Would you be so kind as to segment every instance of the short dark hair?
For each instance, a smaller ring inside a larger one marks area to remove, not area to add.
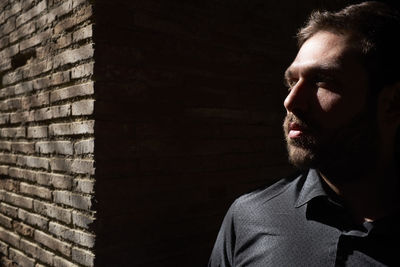
[[[321,11],[314,11],[310,16],[305,26],[299,30],[297,35],[298,45],[300,46],[317,32],[322,31],[328,31],[339,34],[348,34],[353,37],[355,48],[360,55],[364,65],[369,73],[370,85],[371,89],[377,94],[382,88],[400,81],[400,43],[397,38],[400,33],[400,16],[398,11],[383,3],[374,1],[368,1],[358,4],[351,5],[337,12]]]

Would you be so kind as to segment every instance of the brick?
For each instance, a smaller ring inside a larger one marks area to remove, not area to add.
[[[76,49],[70,49],[63,52],[55,56],[53,60],[53,64],[54,68],[57,68],[64,65],[69,64],[75,63],[86,59],[92,58],[94,53],[93,45],[89,44]]]
[[[33,112],[34,120],[37,121],[50,120],[50,119],[66,117],[70,116],[71,112],[71,106],[69,104],[65,105],[55,106],[39,109]]]
[[[79,192],[86,193],[91,194],[89,193],[94,193],[94,180],[84,179],[75,179],[74,182],[74,191]]]
[[[87,0],[73,0],[73,8],[75,8],[80,5],[84,3],[87,3]]]
[[[12,227],[12,220],[13,222],[12,218],[10,218],[1,214],[0,215],[0,225],[9,229],[13,228]]]
[[[50,12],[46,12],[36,19],[36,25],[38,29],[44,28],[50,25],[56,18],[56,14],[54,14]]]
[[[31,23],[26,24],[10,34],[10,42],[14,42],[36,31],[36,26],[35,22],[31,22]]]
[[[89,138],[91,139],[80,140],[82,141],[77,141],[74,145],[75,154],[79,155],[86,154],[90,154],[94,153],[94,138]]]
[[[71,169],[72,173],[83,174],[87,174],[94,175],[95,171],[94,164],[94,160],[85,160],[75,159],[72,163]]]
[[[15,83],[21,80],[22,78],[22,72],[18,70],[17,71],[11,72],[4,75],[2,79],[2,83],[3,85],[7,85]]]
[[[1,266],[8,267],[15,267],[16,265],[16,263],[9,259],[4,256],[0,258],[0,262]]]
[[[60,207],[56,205],[43,202],[36,200],[34,200],[34,211],[38,213],[54,219],[56,219],[63,222],[69,225],[72,221],[72,215],[71,210]]]
[[[40,157],[30,156],[18,156],[17,161],[17,165],[21,166],[25,166],[34,168],[49,169],[49,159]]]
[[[30,154],[34,153],[35,149],[34,148],[34,143],[30,142],[18,142],[16,143],[12,143],[11,147],[12,151],[16,152],[20,152],[26,154]]]
[[[36,1],[34,0],[25,0],[21,2],[21,6],[24,12],[25,11],[31,9],[33,5],[34,5]]]
[[[77,244],[86,247],[91,248],[94,246],[95,240],[95,235],[78,230],[75,230],[70,228],[54,222],[50,222],[49,225],[49,232],[59,237],[61,237],[68,240],[74,242],[72,243]]]
[[[51,185],[58,189],[70,189],[72,186],[72,177],[65,175],[58,174],[52,173],[41,172],[37,172],[36,174],[35,172],[35,181],[40,184],[43,185]]]
[[[13,218],[17,218],[18,214],[18,208],[7,204],[5,203],[0,203],[0,212],[5,215]]]
[[[44,89],[50,86],[51,82],[51,76],[47,76],[45,77],[39,78],[32,81],[33,87],[36,90]]]
[[[73,33],[73,42],[77,42],[86,39],[91,38],[93,34],[93,29],[92,25],[88,25],[78,30]]]
[[[46,1],[47,0],[43,0],[35,6],[33,7],[29,10],[23,13],[19,16],[17,17],[16,22],[17,27],[30,20],[41,13],[43,11],[47,8]]]
[[[10,87],[6,87],[2,89],[0,89],[0,97],[7,97],[15,94],[15,86],[8,86]]]
[[[94,63],[92,62],[76,66],[72,68],[71,73],[71,78],[73,79],[77,79],[89,76],[93,74]]]
[[[49,220],[42,216],[32,213],[26,211],[22,209],[19,209],[18,212],[18,218],[22,220],[26,223],[33,226],[37,227],[43,230],[46,229],[47,229],[47,225]]]
[[[0,150],[12,151],[11,150],[11,146],[12,142],[6,141],[0,141]]]
[[[60,49],[70,46],[72,43],[72,33],[67,33],[69,34],[65,34],[61,36],[61,37],[57,39],[57,48]]]
[[[54,264],[53,263],[54,254],[42,248],[36,244],[24,239],[21,239],[20,244],[20,249],[22,250],[28,255],[32,257],[40,260],[40,261],[50,265]]]
[[[36,63],[32,63],[24,66],[22,70],[22,74],[25,79],[27,78],[31,78],[36,76],[41,75],[48,72],[52,69],[52,61],[47,59],[44,60]]]
[[[20,43],[20,50],[23,51],[29,48],[31,48],[45,42],[52,37],[52,29],[48,29],[48,30],[38,33],[32,36],[32,37],[21,42]]]
[[[1,129],[0,134],[1,137],[15,138],[24,137],[26,136],[26,131],[25,127],[17,127],[13,128],[5,128]]]
[[[13,222],[13,227],[16,232],[21,235],[27,237],[33,237],[34,229],[34,228],[23,223],[16,221]]]
[[[55,14],[57,18],[60,17],[61,17],[71,12],[73,8],[72,1],[73,0],[64,0],[61,5],[58,6],[50,10],[50,13]]]
[[[10,192],[18,192],[18,182],[11,179],[1,179],[0,182],[0,189],[4,189]]]
[[[22,82],[15,85],[15,93],[16,95],[20,94],[24,94],[33,91],[33,83],[30,81],[26,82]]]
[[[44,245],[52,250],[57,251],[68,257],[71,256],[71,244],[68,243],[60,240],[49,235],[41,231],[37,230],[35,230],[34,236],[34,240]]]
[[[90,83],[81,84],[72,86],[57,90],[51,92],[50,97],[50,102],[53,103],[62,100],[64,100],[80,96],[93,95],[94,91],[93,82],[88,82]]]
[[[94,110],[94,100],[90,99],[88,100],[83,100],[72,103],[71,108],[72,106],[72,114],[73,116],[84,115],[92,115]]]
[[[94,175],[95,168],[94,167],[94,160],[78,159],[57,158],[53,158],[50,163],[51,167],[52,170],[68,172],[67,173],[83,174],[87,174]]]
[[[37,196],[37,197],[49,200],[51,200],[52,196],[51,190],[50,190],[47,188],[35,185],[33,185],[21,182],[20,185],[20,192],[32,196]]]
[[[89,134],[93,134],[94,132],[94,121],[84,121],[80,122],[66,123],[51,124],[49,127],[49,135],[52,136],[59,136],[76,135]]]
[[[10,114],[8,114],[0,113],[0,125],[8,124],[10,120]]]
[[[27,170],[13,167],[9,169],[9,173],[10,177],[23,179],[28,180],[34,182],[35,180],[35,178],[36,172],[29,170]]]
[[[32,209],[33,205],[33,199],[31,198],[26,197],[22,196],[12,193],[6,192],[4,195],[4,201],[14,206],[20,207],[28,209]]]
[[[86,229],[89,229],[90,225],[94,222],[95,218],[93,216],[83,213],[79,212],[74,210],[72,213],[72,217],[73,225]]]
[[[85,266],[94,266],[94,261],[95,255],[90,251],[82,249],[75,247],[73,247],[72,250],[72,260],[73,260]]]
[[[72,177],[70,176],[58,174],[53,174],[51,179],[51,183],[55,188],[60,189],[70,189],[72,186]]]
[[[31,96],[23,97],[22,100],[22,105],[24,109],[29,109],[33,107],[40,107],[49,104],[49,93],[47,92],[43,93],[37,94]]]
[[[9,36],[5,36],[2,38],[0,38],[0,49],[5,48],[3,47],[9,46]]]
[[[0,0],[0,8],[1,10],[5,10],[5,7],[8,6],[9,2],[9,0]]]
[[[22,7],[20,2],[16,2],[12,1],[12,5],[10,9],[11,16],[12,15],[14,15],[18,13],[22,10]]]
[[[91,206],[92,206],[91,199],[90,197],[66,191],[57,191],[57,190],[53,192],[54,197],[54,201],[55,203],[64,204],[78,209],[85,210],[90,210]]]
[[[65,19],[57,23],[54,28],[55,34],[58,34],[71,29],[73,27],[89,19],[92,15],[92,7],[93,6],[89,5],[78,10],[72,18],[72,16]]]
[[[35,265],[35,260],[27,256],[21,252],[12,248],[10,248],[9,251],[9,257],[10,259],[18,264],[18,266],[30,267],[34,267]]]
[[[8,250],[9,246],[5,243],[1,241],[0,242],[0,254],[4,255],[8,255]]]
[[[44,154],[51,154],[55,153],[56,154],[69,155],[73,155],[73,144],[69,141],[44,141],[42,142],[38,142],[35,144],[35,148],[36,152]]]
[[[17,248],[19,247],[20,236],[16,234],[6,230],[0,226],[0,240],[13,246]]]
[[[8,60],[6,59],[0,62],[0,72],[4,72],[10,70],[12,67],[11,60]]]
[[[52,158],[50,164],[51,170],[56,171],[68,172],[69,173],[71,172],[71,168],[73,160],[72,159],[62,158]]]
[[[8,176],[9,172],[9,166],[5,165],[0,165],[0,175],[3,175]]]
[[[51,77],[51,81],[50,85],[58,85],[69,82],[70,80],[70,72],[69,70],[67,71],[60,72],[54,73]]]
[[[21,98],[12,98],[14,99],[9,99],[2,102],[0,108],[0,109],[4,111],[11,110],[21,109],[22,105]]]
[[[0,37],[8,34],[15,30],[16,26],[16,22],[15,18],[9,18],[6,23],[1,26],[0,27]]]
[[[34,126],[32,127],[28,127],[27,132],[27,137],[30,138],[44,138],[48,137],[48,127],[46,126]]]
[[[54,266],[57,267],[78,267],[78,265],[74,264],[71,262],[63,258],[56,256],[54,259]]]
[[[17,160],[17,156],[15,155],[10,154],[0,153],[0,163],[7,164],[16,164]]]
[[[21,111],[23,112],[19,112],[11,113],[9,115],[9,121],[12,123],[21,123],[21,122],[25,123],[34,121],[34,117],[32,112],[26,111]]]
[[[19,53],[19,45],[17,44],[6,48],[0,52],[0,58],[10,58]]]

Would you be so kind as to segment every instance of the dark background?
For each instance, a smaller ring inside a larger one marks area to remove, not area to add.
[[[293,169],[286,163],[286,154],[281,126],[285,111],[282,105],[286,92],[282,82],[284,71],[296,54],[295,32],[304,22],[311,10],[319,8],[338,9],[353,1],[325,0],[297,1],[259,0],[246,1],[230,0],[169,0],[121,1],[95,1],[95,34],[96,142],[96,176],[97,220],[95,226],[97,235],[96,246],[96,266],[206,266],[214,242],[225,212],[234,199],[240,195],[293,173]]]

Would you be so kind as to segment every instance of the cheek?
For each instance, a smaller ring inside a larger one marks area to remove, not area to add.
[[[334,128],[347,123],[354,115],[359,113],[362,110],[363,104],[359,99],[354,99],[350,97],[345,97],[335,92],[323,89],[319,89],[317,93],[318,104],[321,114],[321,124],[328,128]]]
[[[338,94],[328,90],[319,88],[317,92],[317,98],[319,106],[320,110],[321,109],[322,113],[328,114],[336,112],[334,111],[336,110],[341,108],[339,107],[344,105],[342,97]]]

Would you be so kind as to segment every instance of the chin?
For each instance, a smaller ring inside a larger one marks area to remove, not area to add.
[[[287,146],[289,162],[297,168],[302,170],[304,169],[315,168],[317,164],[316,163],[316,155],[312,150],[305,148],[288,144]]]

